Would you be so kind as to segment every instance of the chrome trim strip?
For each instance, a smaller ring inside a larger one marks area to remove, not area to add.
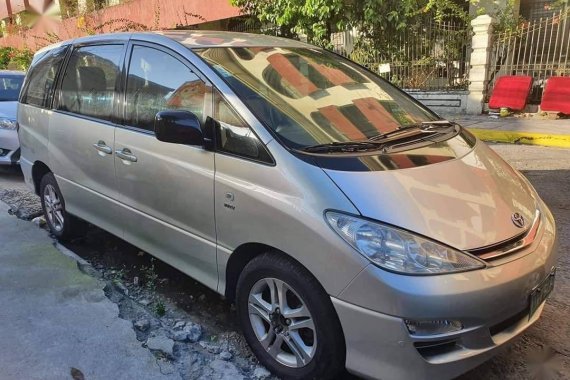
[[[477,254],[477,252],[483,251],[487,251],[493,246],[484,247],[467,251],[470,253],[475,255],[482,260],[490,260],[519,251],[527,247],[533,243],[537,236],[540,225],[541,217],[540,211],[536,209],[535,217],[532,225],[526,233],[518,240],[504,244],[501,243],[497,244],[497,249],[493,250],[493,251],[481,254]]]

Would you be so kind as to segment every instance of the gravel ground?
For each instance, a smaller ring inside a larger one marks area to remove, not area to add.
[[[186,379],[259,379],[271,377],[252,355],[238,329],[233,308],[218,295],[171,267],[157,260],[133,246],[95,227],[90,227],[86,236],[65,246],[89,262],[81,268],[88,273],[102,278],[107,282],[106,295],[119,305],[120,317],[132,321],[138,339],[161,359],[164,371],[176,371]],[[555,215],[558,225],[561,255],[555,290],[547,302],[542,318],[524,334],[495,358],[464,375],[459,379],[570,379],[570,309],[570,205],[567,194],[570,187],[570,151],[562,149],[513,145],[493,145],[494,149],[528,177]],[[31,219],[38,215],[39,205],[38,198],[24,189],[20,175],[14,171],[0,171],[0,199],[11,206],[11,212],[24,219]],[[36,223],[41,224],[41,219],[35,219]]]

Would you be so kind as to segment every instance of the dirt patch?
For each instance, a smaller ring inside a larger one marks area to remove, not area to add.
[[[2,201],[10,206],[9,214],[10,213],[17,216],[19,219],[30,220],[38,216],[42,215],[42,212],[40,200],[38,196],[31,192],[23,190],[9,189],[0,189],[0,201]]]

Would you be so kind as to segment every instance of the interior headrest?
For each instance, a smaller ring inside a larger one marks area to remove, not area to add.
[[[107,86],[106,83],[106,77],[104,72],[101,68],[97,67],[79,67],[78,72],[79,82],[83,91],[105,91]]]

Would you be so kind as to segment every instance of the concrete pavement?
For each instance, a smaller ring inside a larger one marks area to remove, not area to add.
[[[37,228],[34,224],[20,220],[7,213],[8,207],[0,201],[0,343],[0,379],[7,380],[16,379],[41,380],[79,379],[81,372],[86,380],[129,379],[176,379],[179,375],[163,375],[155,358],[136,338],[130,322],[119,318],[118,307],[105,296],[103,289],[104,283],[79,271],[76,261],[57,250],[45,231]]]
[[[449,119],[457,122],[468,129],[479,138],[486,141],[509,143],[515,143],[529,145],[538,145],[565,148],[570,148],[570,119],[546,119],[536,115],[525,117],[519,116],[517,117],[493,118],[488,115],[464,116],[450,116]]]

